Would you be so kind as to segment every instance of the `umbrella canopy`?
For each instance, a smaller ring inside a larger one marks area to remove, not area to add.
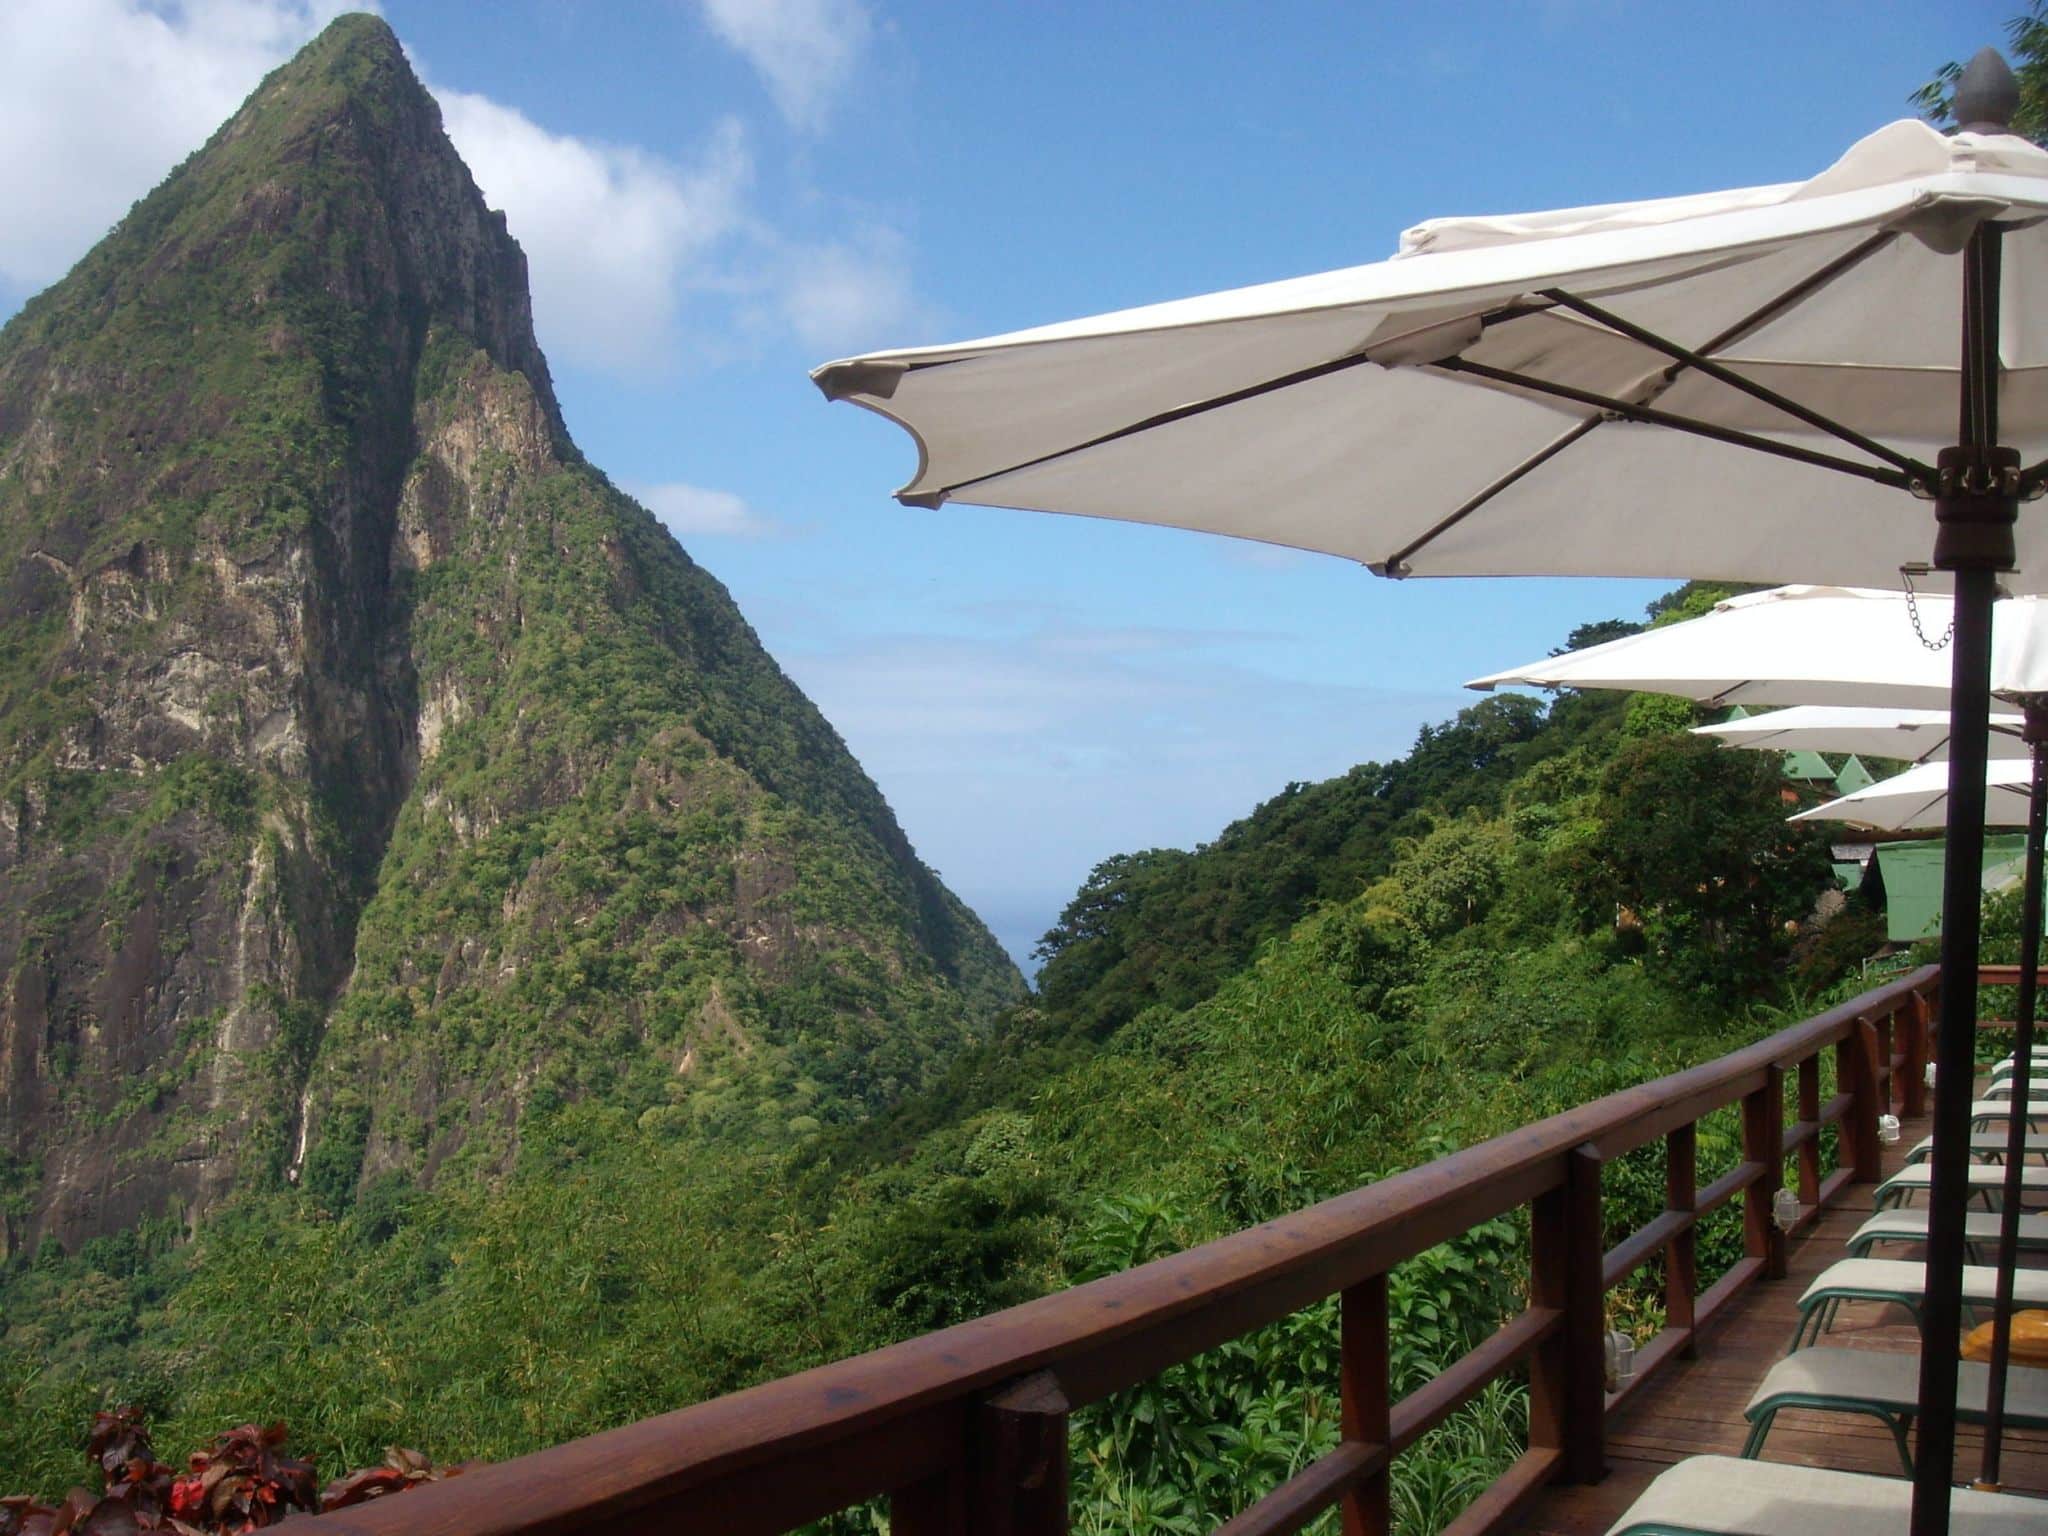
[[[1694,728],[1694,733],[1713,737],[1730,746],[1754,750],[1847,752],[1922,764],[1945,761],[1950,732],[1949,717],[1946,709],[1894,709],[1803,705]],[[1990,756],[1995,759],[2026,760],[2031,754],[2021,738],[2023,718],[2015,713],[1991,716]]]
[[[1895,121],[1807,182],[1538,214],[1433,220],[1408,230],[1392,260],[959,343],[874,353],[817,368],[819,388],[897,421],[916,439],[920,463],[898,498],[920,506],[952,501],[1083,514],[1225,533],[1349,557],[1388,574],[1600,574],[1889,584],[1930,548],[1928,509],[1902,488],[1932,489],[1935,454],[1957,438],[1964,242],[1987,219],[2005,224],[1999,361],[2001,439],[2034,462],[2048,443],[2048,192],[2048,152],[2001,131],[1942,134],[1920,121]],[[2048,527],[2022,520],[2017,591],[2048,584]]]
[[[1730,598],[1703,616],[1528,663],[1469,682],[1468,687],[1485,690],[1504,685],[1624,689],[1669,693],[1709,703],[1811,704],[1939,711],[1944,721],[1949,707],[1951,657],[1927,644],[1941,641],[1953,618],[1952,599],[1920,596],[1912,604],[1898,591],[1795,585]],[[1999,603],[1994,610],[1992,689],[2009,697],[2048,692],[2048,600],[2022,598]],[[1866,748],[1807,741],[1786,746],[1845,751]]]
[[[1949,781],[1946,763],[1925,763],[1789,818],[1795,822],[1832,821],[1880,832],[1939,831],[1947,825]],[[1985,822],[1990,826],[2021,827],[2027,826],[2033,769],[2030,758],[1994,760],[1988,771]]]

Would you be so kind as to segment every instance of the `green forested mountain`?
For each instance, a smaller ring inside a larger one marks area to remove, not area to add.
[[[523,257],[476,189],[386,25],[360,15],[340,20],[281,71],[61,282],[0,331],[0,1248],[18,1256],[155,1224],[186,1233],[233,1193],[296,1184],[332,1213],[378,1176],[503,1171],[535,1116],[593,1097],[661,1136],[772,1147],[895,1100],[974,1038],[1023,983],[982,926],[925,868],[835,732],[768,657],[723,588],[574,450],[532,335]]]

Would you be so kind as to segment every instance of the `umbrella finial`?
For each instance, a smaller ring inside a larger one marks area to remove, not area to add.
[[[1986,46],[1975,55],[1957,79],[1952,99],[1952,115],[1960,130],[1975,133],[2004,133],[2010,131],[2010,122],[2020,103],[2020,90],[2015,76],[1997,49]]]

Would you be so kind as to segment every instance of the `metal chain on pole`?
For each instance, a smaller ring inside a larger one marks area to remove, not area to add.
[[[1916,636],[1923,647],[1931,652],[1938,652],[1946,648],[1953,640],[1955,633],[1955,620],[1953,606],[1949,624],[1938,641],[1931,641],[1927,638],[1918,605],[1918,594],[1913,586],[1911,569],[1900,568],[1909,617]]]

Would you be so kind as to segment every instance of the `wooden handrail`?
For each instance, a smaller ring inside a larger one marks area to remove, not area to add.
[[[1980,986],[2016,986],[2021,976],[2021,967],[2017,964],[1984,964],[1979,967],[1978,973]],[[2048,982],[2048,967],[2037,973],[2037,978]]]
[[[1599,1330],[1608,1256],[1600,1226],[1600,1163],[1677,1133],[1690,1183],[1690,1127],[1715,1109],[1745,1104],[1745,1162],[1703,1190],[1672,1190],[1671,1209],[1612,1250],[1617,1259],[1682,1248],[1688,1275],[1693,1225],[1738,1191],[1748,1203],[1751,1250],[1643,1355],[1657,1365],[1682,1352],[1739,1290],[1783,1265],[1783,1234],[1764,1223],[1785,1169],[1782,1083],[1787,1071],[1841,1043],[1868,1060],[1867,1019],[1901,1021],[1912,1053],[1936,971],[1928,966],[1717,1060],[1606,1097],[1234,1235],[980,1319],[321,1518],[317,1536],[548,1536],[620,1521],[768,1536],[870,1498],[894,1496],[898,1536],[951,1536],[999,1527],[977,1500],[1007,1498],[1001,1478],[1043,1478],[1049,1446],[1064,1446],[1065,1414],[1328,1297],[1343,1294],[1348,1339],[1355,1310],[1369,1340],[1371,1297],[1393,1267],[1486,1221],[1535,1205],[1531,1308],[1402,1404],[1359,1403],[1359,1439],[1349,1433],[1334,1464],[1290,1481],[1280,1508],[1226,1530],[1280,1530],[1379,1479],[1398,1446],[1527,1356],[1532,1372],[1531,1448],[1457,1524],[1457,1530],[1493,1530],[1547,1477],[1597,1477],[1602,1449]],[[1877,1123],[1876,1072],[1864,1070],[1809,1122]],[[1065,1513],[1034,1493],[1000,1527],[1033,1536],[1065,1531]],[[1822,1204],[1848,1182],[1839,1173],[1821,1185]],[[1365,1529],[1378,1517],[1362,1497]]]

